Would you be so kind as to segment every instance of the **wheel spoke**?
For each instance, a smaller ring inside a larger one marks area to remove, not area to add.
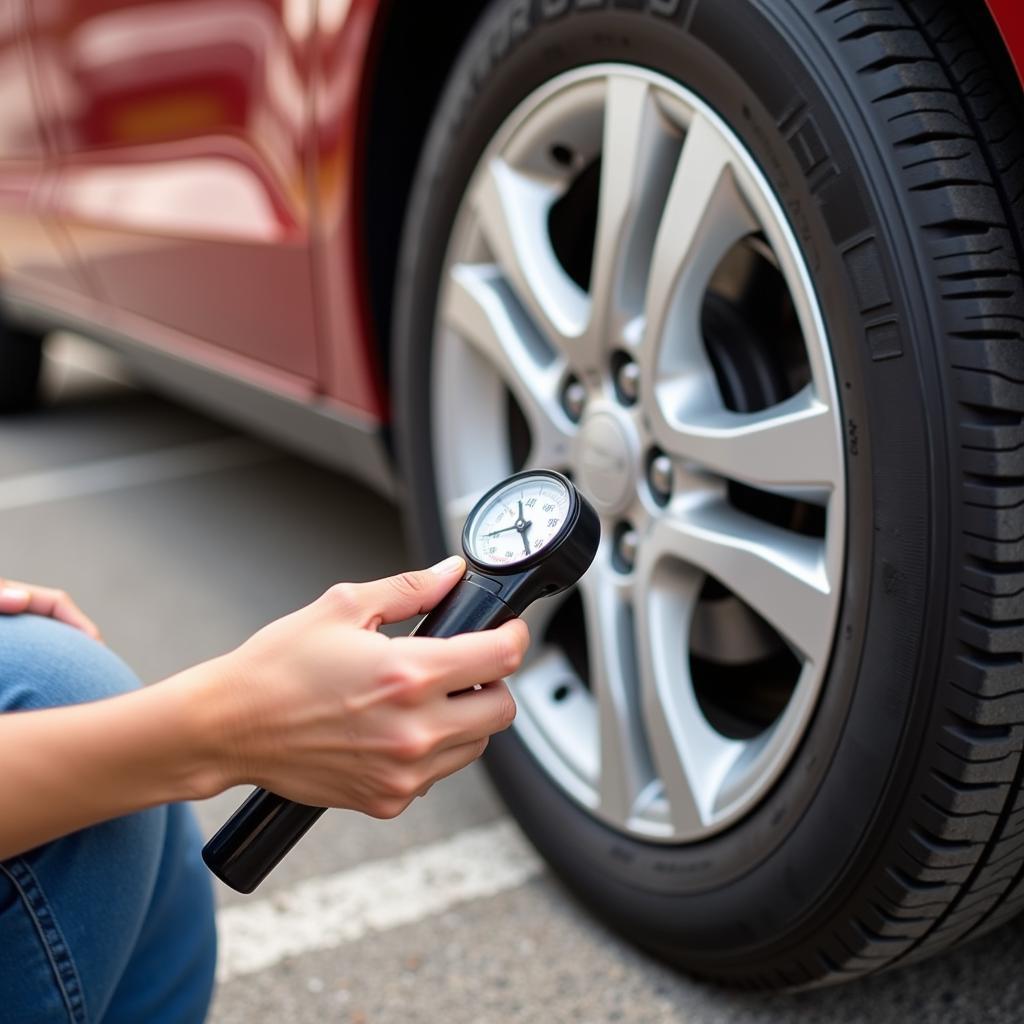
[[[441,314],[444,323],[474,348],[495,370],[513,394],[527,420],[531,436],[530,464],[553,466],[564,465],[574,427],[559,404],[558,391],[564,372],[564,359],[553,355],[545,346],[507,288],[500,270],[492,265],[458,264],[451,269]]]
[[[786,401],[756,413],[739,414],[718,406],[700,410],[684,408],[677,418],[669,413],[655,431],[658,441],[666,451],[734,480],[824,504],[842,474],[842,457],[832,425],[834,417],[830,407],[816,398],[809,386]]]
[[[649,386],[656,376],[698,375],[707,379],[709,367],[701,339],[700,322],[703,293],[714,271],[732,245],[759,227],[740,191],[732,166],[733,156],[723,135],[703,116],[697,114],[690,124],[669,190],[654,246],[645,304],[645,364]]]
[[[822,540],[788,531],[741,512],[721,500],[692,505],[675,514],[663,517],[654,524],[649,539],[652,549],[672,555],[708,573],[744,600],[805,658],[821,666],[828,648],[832,625],[831,590],[825,567],[825,546]]]
[[[564,352],[583,332],[589,317],[588,295],[568,276],[555,255],[548,230],[548,215],[560,192],[558,188],[515,170],[503,160],[495,158],[486,166],[473,198],[483,235],[511,288],[541,333]]]
[[[710,727],[699,705],[691,681],[684,641],[700,586],[701,574],[679,563],[658,557],[652,550],[652,557],[642,557],[637,569],[639,591],[643,596],[636,609],[642,710],[655,770],[662,782],[674,830],[681,839],[701,835],[712,818],[727,775],[744,750],[745,744],[722,736]]]
[[[601,175],[590,289],[591,315],[584,341],[585,357],[591,366],[598,366],[607,349],[629,342],[627,323],[641,312],[656,230],[679,148],[679,138],[671,134],[657,108],[650,85],[639,78],[614,75],[607,80],[603,133]]]
[[[541,736],[558,739],[559,754],[570,767],[576,780],[587,780],[588,787],[598,776],[597,746],[589,740],[596,730],[596,710],[585,688],[576,676],[570,661],[559,647],[551,644],[534,644],[525,663],[510,681],[520,710],[515,725],[520,734],[537,739]]]
[[[598,732],[599,766],[598,793],[601,810],[616,821],[627,821],[639,793],[652,776],[638,705],[636,655],[632,608],[622,585],[608,569],[600,568],[606,563],[607,552],[603,551],[579,584],[586,628],[591,689],[598,707]]]

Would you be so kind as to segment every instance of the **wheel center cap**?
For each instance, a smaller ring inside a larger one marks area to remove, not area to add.
[[[586,417],[578,435],[577,464],[579,481],[585,492],[604,513],[617,512],[627,501],[634,489],[633,457],[634,453],[630,433],[618,416],[608,410],[599,410]]]

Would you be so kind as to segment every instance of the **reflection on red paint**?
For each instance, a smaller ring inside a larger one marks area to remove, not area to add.
[[[34,7],[32,28],[46,131],[58,153],[51,212],[64,223],[110,319],[122,310],[307,379],[313,388],[319,379],[311,263],[311,217],[307,181],[310,32],[296,34],[295,0],[49,0]]]
[[[317,248],[325,392],[377,417],[386,415],[385,385],[381,379],[368,304],[361,207],[364,127],[368,107],[366,91],[369,53],[379,10],[379,0],[321,0],[314,49],[313,180],[321,228]]]

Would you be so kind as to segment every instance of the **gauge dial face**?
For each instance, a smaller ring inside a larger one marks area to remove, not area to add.
[[[486,504],[476,512],[466,532],[467,553],[480,564],[496,566],[512,565],[540,552],[558,536],[570,513],[571,499],[566,485],[556,478],[542,475],[511,481],[487,500]]]

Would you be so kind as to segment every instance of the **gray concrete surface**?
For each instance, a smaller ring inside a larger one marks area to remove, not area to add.
[[[351,482],[268,447],[236,467],[141,484],[133,480],[130,463],[118,488],[25,504],[2,498],[25,475],[66,469],[130,454],[149,453],[231,437],[226,427],[116,379],[116,369],[80,346],[61,342],[48,368],[48,405],[40,412],[0,423],[0,574],[65,587],[99,621],[109,642],[149,682],[231,647],[265,622],[311,599],[337,578],[362,579],[396,570],[407,563],[396,510]],[[214,1024],[333,1021],[345,1024],[498,1024],[502,1022],[685,1022],[689,1024],[780,1024],[791,1021],[888,1024],[974,1024],[1022,1021],[1024,924],[1018,923],[936,961],[838,989],[787,997],[742,996],[698,984],[647,960],[587,916],[548,875],[513,889],[324,951],[304,954],[220,986],[211,1015]],[[504,816],[481,771],[475,767],[436,787],[396,822],[378,822],[341,812],[327,815],[260,890],[261,897],[362,863],[387,858]],[[204,827],[210,833],[236,804],[240,794],[232,791],[197,807]],[[240,904],[244,899],[219,886],[220,902]]]

